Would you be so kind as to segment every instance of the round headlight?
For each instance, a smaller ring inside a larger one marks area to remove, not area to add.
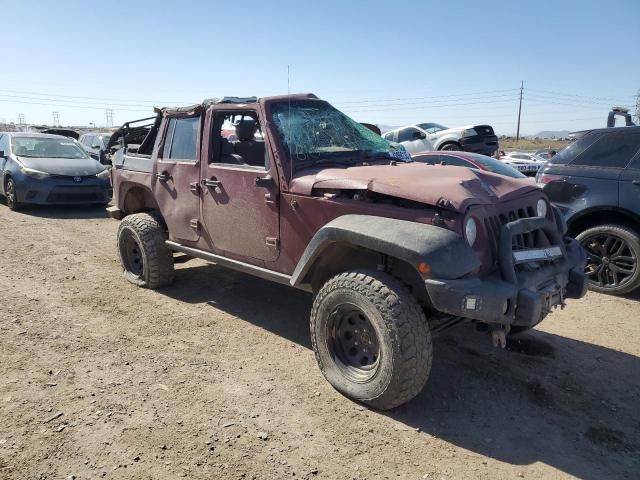
[[[540,217],[546,217],[548,209],[547,202],[543,199],[539,199],[536,206],[537,214]]]
[[[475,219],[471,217],[465,221],[464,228],[465,239],[471,247],[475,243],[477,236],[477,225]]]

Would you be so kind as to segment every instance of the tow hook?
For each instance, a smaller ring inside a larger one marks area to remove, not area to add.
[[[493,347],[499,347],[505,350],[506,346],[506,336],[510,329],[510,326],[506,326],[504,327],[500,326],[500,327],[491,328],[490,332],[492,340]]]

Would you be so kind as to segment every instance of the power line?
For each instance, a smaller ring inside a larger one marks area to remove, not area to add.
[[[589,99],[596,100],[611,101],[615,102],[620,100],[616,97],[588,96],[569,93],[565,93],[555,92],[551,91],[532,88],[528,88],[528,91],[544,93],[554,95],[558,95],[568,97],[573,97]],[[634,95],[630,95],[629,98],[635,97]],[[623,103],[627,102],[629,100],[625,100]]]
[[[494,90],[490,91],[466,93],[462,94],[448,95],[428,96],[420,97],[402,97],[387,99],[375,99],[351,101],[341,101],[335,102],[335,105],[357,104],[364,103],[376,103],[389,102],[413,100],[434,99],[441,98],[462,97],[469,96],[482,95],[488,93],[514,92],[520,89],[504,89],[502,90]]]
[[[10,100],[0,99],[0,102],[26,104],[33,105],[54,106],[58,107],[79,108],[94,110],[104,110],[105,106],[97,106],[75,105],[69,105],[53,103],[39,102],[34,102],[14,100]],[[119,108],[119,110],[137,112],[149,112],[153,108],[150,106],[144,109]]]
[[[481,101],[461,103],[450,103],[434,105],[416,106],[415,105],[407,107],[387,108],[369,108],[362,110],[345,107],[344,110],[355,113],[374,112],[409,110],[421,110],[433,108],[448,108],[458,106],[462,106],[482,104],[491,104],[509,102],[513,102],[519,98],[515,96],[506,100],[497,100]]]
[[[29,91],[19,90],[0,89],[0,92],[6,92],[14,94],[18,94],[37,95],[49,97],[58,97],[63,98],[80,99],[99,100],[111,102],[118,102],[118,101],[131,103],[136,102],[145,103],[149,103],[157,105],[164,104],[189,104],[189,102],[178,101],[166,102],[160,102],[153,100],[142,100],[138,99],[134,100],[128,99],[121,99],[106,97],[97,97],[85,96],[67,95],[46,93]]]

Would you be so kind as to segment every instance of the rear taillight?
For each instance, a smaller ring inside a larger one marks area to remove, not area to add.
[[[562,181],[565,177],[558,175],[554,175],[546,173],[543,173],[541,169],[536,176],[536,183],[537,183],[541,186],[547,185],[547,184],[558,181]]]

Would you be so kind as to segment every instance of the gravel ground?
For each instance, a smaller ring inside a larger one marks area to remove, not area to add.
[[[130,478],[261,479],[299,478],[322,479],[439,479],[536,478],[637,479],[640,466],[640,294],[620,299],[592,293],[549,317],[537,330],[510,342],[507,351],[492,349],[489,336],[463,325],[436,340],[433,372],[426,388],[415,400],[391,412],[377,412],[362,407],[335,392],[324,380],[315,364],[308,335],[309,294],[193,260],[179,259],[175,285],[158,292],[140,289],[124,281],[115,252],[116,221],[106,218],[102,209],[31,209],[19,214],[0,206],[0,479]]]

